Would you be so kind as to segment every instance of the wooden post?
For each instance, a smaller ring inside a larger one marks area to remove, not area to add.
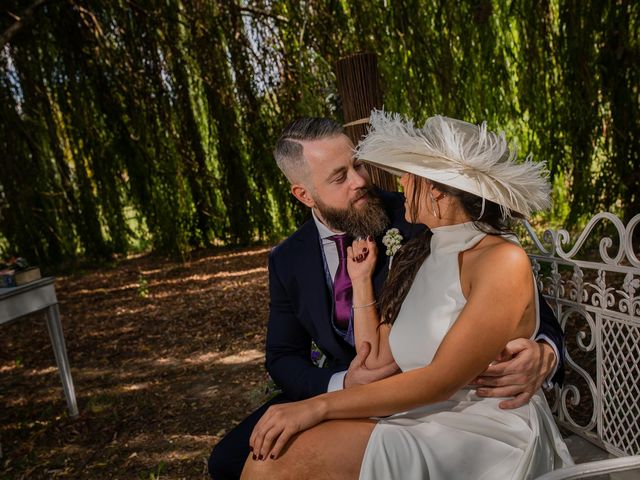
[[[360,120],[368,118],[372,109],[383,107],[383,97],[376,54],[363,52],[350,55],[339,60],[336,65],[336,74],[338,90],[342,103],[344,121],[345,125]],[[397,186],[396,178],[385,171],[367,164],[367,168],[374,184],[387,191],[397,191]],[[346,126],[346,133],[356,145],[367,131],[368,122]]]

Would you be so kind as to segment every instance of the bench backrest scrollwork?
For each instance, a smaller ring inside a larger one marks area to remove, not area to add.
[[[634,232],[640,221],[640,214],[633,217],[626,225],[612,213],[599,213],[590,220],[581,234],[573,242],[566,230],[545,230],[541,241],[529,224],[524,224],[534,245],[528,248],[538,286],[555,312],[565,332],[567,345],[566,362],[567,378],[562,388],[556,387],[551,402],[558,424],[580,435],[616,456],[640,454],[640,261],[638,257],[638,233]],[[601,238],[592,238],[600,232]]]

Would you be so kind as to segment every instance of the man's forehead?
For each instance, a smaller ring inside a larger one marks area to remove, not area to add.
[[[342,134],[336,136],[315,140],[300,141],[303,147],[303,154],[311,166],[328,167],[327,163],[342,161],[346,159],[350,160],[353,155],[353,144],[347,135]]]
[[[298,140],[303,146],[307,146],[311,148],[321,148],[322,146],[335,145],[349,145],[352,149],[353,144],[348,136],[344,134],[339,134],[333,136],[310,140]]]

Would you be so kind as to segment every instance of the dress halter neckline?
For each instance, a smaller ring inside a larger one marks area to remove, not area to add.
[[[433,234],[431,241],[431,254],[452,253],[459,252],[470,249],[483,239],[487,234],[479,230],[473,222],[465,222],[465,223],[436,227],[431,230]]]

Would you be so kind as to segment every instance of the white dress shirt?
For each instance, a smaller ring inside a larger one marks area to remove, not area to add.
[[[339,260],[336,242],[328,238],[334,235],[341,234],[344,232],[335,232],[330,229],[319,219],[315,213],[315,210],[312,209],[312,215],[320,236],[327,267],[328,267],[332,282],[334,280],[339,264]],[[329,382],[327,391],[330,392],[340,390],[344,388],[344,380],[347,370],[333,374]]]

